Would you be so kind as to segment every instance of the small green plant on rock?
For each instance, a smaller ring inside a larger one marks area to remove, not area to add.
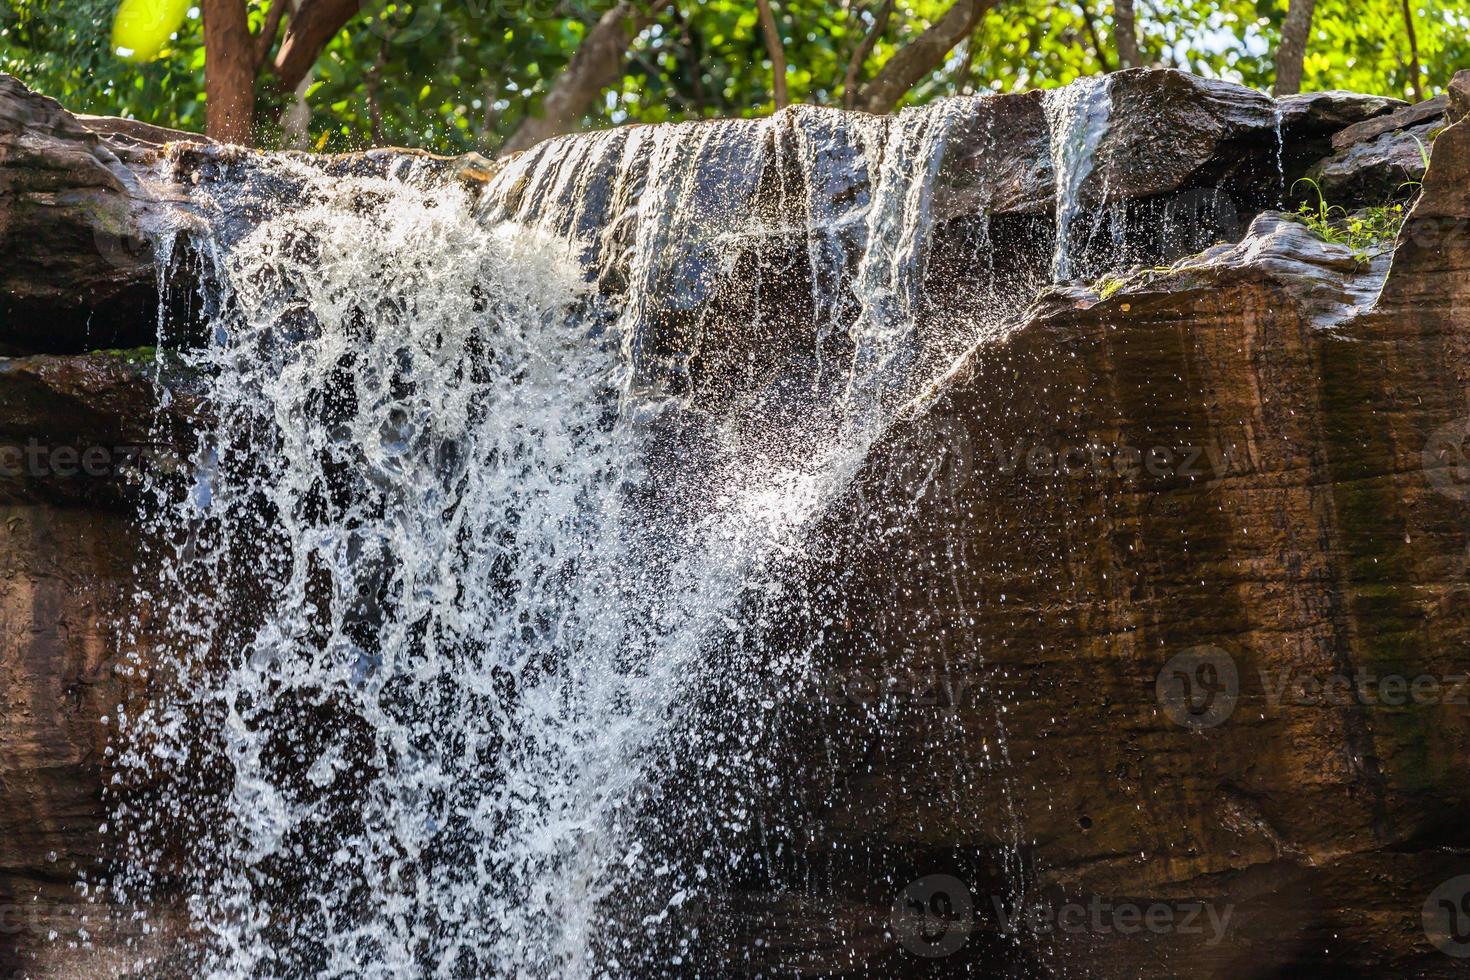
[[[1365,208],[1350,214],[1344,207],[1329,204],[1319,184],[1311,178],[1303,177],[1293,185],[1293,189],[1305,182],[1315,194],[1317,202],[1306,201],[1301,204],[1295,216],[1323,241],[1348,247],[1359,262],[1367,262],[1376,251],[1394,242],[1405,219],[1404,206],[1400,203]]]

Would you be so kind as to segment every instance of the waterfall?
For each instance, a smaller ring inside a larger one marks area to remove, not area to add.
[[[1081,210],[1080,193],[1084,183],[1092,172],[1097,148],[1107,132],[1111,109],[1110,84],[1107,76],[1083,78],[1065,87],[1046,91],[1043,96],[1043,106],[1049,130],[1052,163],[1056,185],[1056,243],[1052,266],[1053,279],[1061,283],[1074,275],[1074,260],[1072,254],[1072,226]]]
[[[478,190],[422,161],[376,175],[331,173],[301,157],[224,161],[196,189],[215,233],[195,246],[208,269],[209,344],[176,354],[205,379],[208,420],[185,479],[158,477],[145,517],[155,549],[138,598],[154,615],[133,625],[131,660],[160,665],[152,701],[120,719],[119,767],[154,795],[118,802],[115,823],[132,858],[114,887],[124,902],[182,880],[203,976],[628,976],[677,967],[698,937],[685,933],[651,951],[647,931],[671,919],[727,854],[681,863],[645,831],[665,775],[747,736],[699,728],[690,707],[733,649],[762,645],[738,663],[772,673],[799,670],[808,651],[767,635],[772,603],[808,601],[790,590],[806,530],[839,495],[895,409],[945,363],[928,345],[920,311],[934,185],[949,128],[974,102],[958,100],[882,121],[799,108],[762,121],[633,128],[555,140],[510,161]],[[689,830],[742,820],[736,805],[688,816]],[[796,307],[810,313],[801,330],[775,333]],[[776,207],[757,207],[761,187],[779,185]]]

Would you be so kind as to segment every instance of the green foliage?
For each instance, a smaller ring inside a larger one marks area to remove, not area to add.
[[[15,75],[31,86],[55,98],[74,111],[98,114],[125,114],[155,124],[202,131],[204,122],[202,32],[197,14],[189,18],[159,59],[146,65],[130,64],[109,51],[115,0],[0,0],[0,70]]]
[[[1359,261],[1365,261],[1374,253],[1392,244],[1398,235],[1406,215],[1402,202],[1366,208],[1350,213],[1340,206],[1329,204],[1319,184],[1310,178],[1301,178],[1294,187],[1307,184],[1315,196],[1316,202],[1302,202],[1296,215],[1312,232],[1325,241],[1347,247]]]
[[[1318,0],[1304,64],[1303,90],[1342,88],[1413,99],[1409,47],[1401,0]],[[1470,7],[1461,0],[1410,0],[1421,62],[1426,76],[1420,80],[1425,97],[1430,97],[1446,84],[1456,69],[1470,65]]]
[[[615,0],[374,0],[325,48],[307,93],[312,146],[329,150],[392,142],[452,153],[474,148],[492,152],[533,112],[596,20]],[[148,65],[130,65],[108,50],[115,0],[0,0],[0,68],[79,111],[127,115],[160,125],[202,130],[204,52],[198,11],[194,9],[161,57]],[[624,75],[582,121],[584,126],[765,114],[772,108],[770,65],[750,0],[682,0],[654,6],[654,21],[635,41]],[[957,93],[1051,87],[1116,65],[1109,0],[1059,4],[1041,0],[999,0],[971,38],[907,96],[910,105]],[[1138,34],[1146,61],[1269,88],[1286,0],[1138,0]],[[1319,0],[1305,68],[1305,88],[1346,88],[1406,97],[1411,89],[1400,0]],[[773,3],[790,68],[787,79],[793,101],[841,106],[847,65],[873,23],[882,0],[777,0]],[[1413,0],[1426,95],[1445,85],[1455,68],[1470,65],[1470,11],[1458,0]],[[896,0],[892,14],[862,68],[861,81],[872,77],[887,60],[941,17],[952,0]],[[278,137],[274,122],[293,97],[276,90],[267,71],[257,85],[264,146]],[[251,22],[257,29],[265,17],[267,0],[248,0]]]

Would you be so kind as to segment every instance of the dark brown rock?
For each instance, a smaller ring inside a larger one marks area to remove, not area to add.
[[[1393,130],[1364,141],[1356,142],[1313,166],[1307,175],[1317,181],[1330,202],[1346,199],[1356,202],[1382,203],[1396,197],[1403,198],[1414,189],[1411,185],[1423,178],[1425,156],[1436,132],[1444,127],[1442,121],[1432,121],[1406,128]]]
[[[1470,70],[1463,70],[1456,73],[1449,84],[1445,93],[1447,101],[1446,112],[1446,120],[1451,123],[1458,122],[1470,113]]]
[[[161,149],[173,143],[195,143],[209,145],[215,142],[201,134],[167,128],[146,123],[133,119],[83,114],[76,114],[75,118],[83,126],[109,142],[114,148],[124,146],[139,149]]]
[[[112,146],[48,98],[31,93],[10,76],[0,75],[0,249],[7,257],[0,269],[0,354],[21,351],[79,352],[92,347],[131,346],[146,343],[153,332],[145,327],[158,299],[151,232],[176,219],[166,191],[121,158]]]
[[[1443,95],[1407,107],[1389,114],[1347,127],[1333,136],[1332,145],[1335,150],[1344,150],[1355,144],[1375,139],[1384,134],[1430,122],[1437,122],[1443,125],[1446,112],[1449,106],[1448,97]]]
[[[1192,186],[1218,182],[1248,166],[1265,162],[1276,154],[1277,119],[1270,99],[1254,90],[1173,70],[1134,69],[1108,75],[1110,118],[1128,122],[1110,127],[1098,147],[1092,174],[1083,185],[1082,198],[1088,204],[1146,198]],[[988,211],[993,217],[1011,214],[1049,214],[1055,207],[1056,176],[1051,157],[1049,132],[1040,91],[975,100],[973,108],[951,133],[936,199],[936,209],[944,217]]]
[[[1283,126],[1289,133],[1304,135],[1337,132],[1346,127],[1405,108],[1408,104],[1400,99],[1335,90],[1296,94],[1281,97],[1277,101]]]
[[[111,941],[105,906],[94,905],[75,885],[83,874],[94,880],[105,867],[101,824],[106,820],[102,797],[109,718],[123,699],[128,679],[119,672],[117,624],[129,617],[136,535],[124,517],[81,509],[31,504],[0,504],[0,800],[0,927],[0,975],[85,976],[81,963],[81,932]],[[59,969],[67,959],[75,963],[71,970]]]
[[[133,494],[145,474],[176,468],[187,454],[198,404],[194,384],[175,357],[166,353],[160,363],[151,349],[72,356],[39,355],[21,358],[0,358],[0,501],[17,504],[45,503],[130,511],[137,505]],[[160,407],[164,390],[168,391],[167,409]]]
[[[0,359],[0,976],[76,978],[125,975],[150,937],[77,883],[97,880],[108,871],[103,793],[109,732],[118,705],[134,698],[147,677],[146,665],[122,659],[121,624],[147,621],[133,591],[142,537],[134,523],[139,479],[146,471],[157,477],[184,469],[198,406],[194,385],[171,356],[160,365],[151,350]]]

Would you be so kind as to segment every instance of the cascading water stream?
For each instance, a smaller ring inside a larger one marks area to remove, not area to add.
[[[427,167],[405,166],[390,176],[329,177],[300,159],[228,165],[200,188],[217,232],[199,248],[209,270],[212,344],[181,355],[206,378],[209,415],[190,486],[155,485],[156,577],[139,598],[163,617],[131,638],[173,681],[123,727],[122,765],[158,796],[119,805],[117,823],[136,858],[116,886],[125,901],[166,879],[185,880],[190,917],[204,937],[198,973],[208,976],[623,976],[682,961],[690,935],[650,953],[642,939],[700,888],[708,867],[674,861],[640,830],[664,773],[739,734],[680,727],[721,651],[759,641],[762,671],[798,670],[808,651],[757,639],[801,558],[802,532],[835,500],[892,413],[936,363],[919,324],[932,191],[950,125],[972,103],[957,101],[851,127],[808,109],[760,122],[632,129],[552,142],[507,164],[478,196]],[[783,241],[809,263],[812,316],[801,383],[708,379],[716,348],[741,345],[742,322],[710,316],[709,306],[746,254]],[[795,147],[799,214],[751,214],[756,188],[792,163],[780,147]],[[181,833],[194,839],[177,858],[159,840]]]
[[[1106,76],[1083,78],[1065,87],[1046,91],[1043,95],[1043,105],[1049,129],[1051,156],[1056,185],[1056,242],[1052,265],[1052,278],[1059,282],[1068,280],[1075,273],[1072,251],[1072,227],[1081,211],[1081,191],[1094,166],[1096,151],[1107,131],[1111,110],[1110,82]]]

